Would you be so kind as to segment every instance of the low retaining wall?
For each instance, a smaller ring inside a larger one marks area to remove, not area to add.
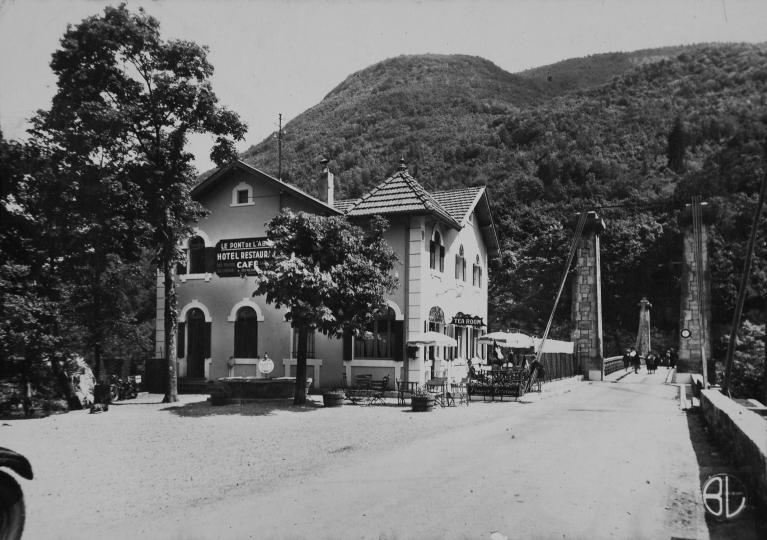
[[[717,438],[734,456],[740,464],[750,469],[749,477],[741,479],[748,483],[750,492],[757,498],[763,507],[767,507],[767,421],[758,414],[749,410],[716,390],[700,390],[700,404],[705,420]]]
[[[295,390],[295,377],[281,377],[272,379],[251,377],[225,377],[218,379],[219,383],[228,389],[228,396],[234,400],[263,399],[276,399],[293,397]],[[312,378],[307,378],[306,386],[307,395],[312,382]]]

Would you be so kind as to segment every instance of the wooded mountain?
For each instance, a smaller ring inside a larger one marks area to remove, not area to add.
[[[349,76],[316,105],[284,126],[282,178],[315,194],[320,158],[326,156],[336,176],[337,198],[356,197],[391,174],[402,156],[416,179],[429,189],[485,184],[489,188],[503,256],[491,270],[491,329],[513,327],[540,334],[550,312],[572,233],[572,220],[578,211],[597,209],[608,224],[602,239],[603,291],[606,351],[611,354],[635,340],[639,300],[646,295],[654,302],[653,324],[660,332],[658,346],[673,342],[678,323],[681,243],[678,221],[680,209],[693,193],[702,195],[714,208],[718,220],[711,241],[715,325],[729,323],[754,205],[764,169],[764,148],[767,137],[767,45],[713,44],[596,55],[511,74],[482,58],[457,55],[403,56],[386,60]],[[277,141],[270,137],[247,150],[241,158],[259,168],[277,175]],[[755,299],[766,291],[764,246],[760,246],[752,283]],[[557,317],[557,337],[568,337],[569,298],[563,298]]]

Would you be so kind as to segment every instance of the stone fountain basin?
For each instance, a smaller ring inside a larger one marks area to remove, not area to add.
[[[217,380],[228,389],[232,400],[255,399],[273,399],[290,398],[294,396],[295,382],[295,377],[262,378],[256,377],[222,377]],[[313,380],[307,377],[307,392]]]

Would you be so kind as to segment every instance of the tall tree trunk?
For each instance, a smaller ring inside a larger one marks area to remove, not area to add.
[[[298,345],[296,371],[296,378],[294,400],[294,405],[301,405],[306,403],[306,381],[307,367],[306,363],[307,351],[308,327],[304,325],[297,327],[298,335]]]
[[[163,262],[164,283],[165,289],[164,304],[165,346],[167,369],[167,384],[166,393],[163,399],[163,403],[174,403],[178,401],[177,377],[177,371],[176,367],[177,359],[177,324],[178,320],[177,311],[177,297],[173,272],[175,264],[171,257],[167,256],[167,250]]]

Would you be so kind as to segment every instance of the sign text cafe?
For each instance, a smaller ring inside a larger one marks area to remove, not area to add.
[[[255,237],[253,238],[246,238],[222,240],[216,244],[216,274],[221,277],[233,277],[253,274],[257,261],[271,258],[272,248],[271,242],[265,237]]]

